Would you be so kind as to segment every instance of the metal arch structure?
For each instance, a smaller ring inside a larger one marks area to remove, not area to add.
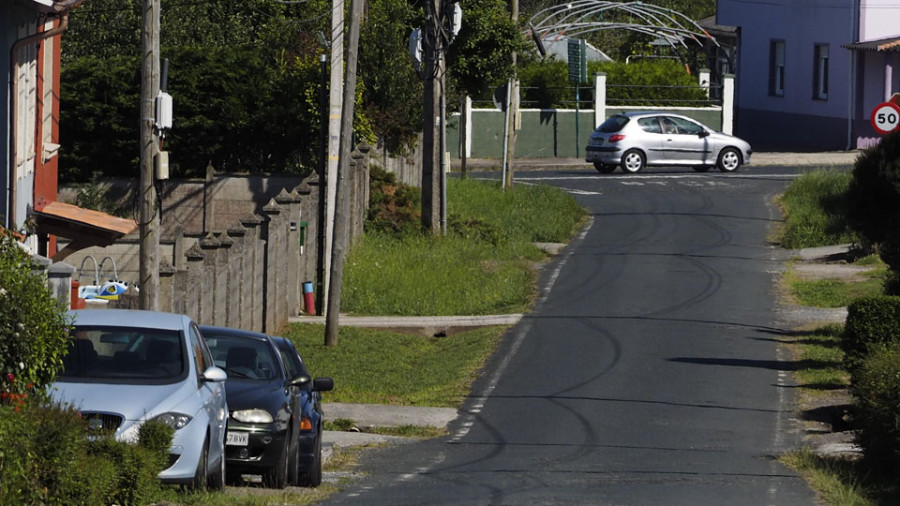
[[[530,31],[535,38],[541,39],[551,35],[562,35],[573,37],[593,32],[612,29],[624,29],[658,37],[674,48],[678,45],[687,48],[686,40],[690,40],[702,45],[701,38],[709,40],[717,46],[719,45],[713,36],[688,17],[674,10],[638,1],[624,2],[593,0],[576,0],[571,2],[550,7],[537,12],[530,19]],[[635,22],[603,21],[604,13],[618,13],[628,15],[641,21]]]

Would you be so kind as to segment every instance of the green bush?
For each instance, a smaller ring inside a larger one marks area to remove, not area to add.
[[[857,441],[863,449],[865,458],[871,461],[872,467],[893,474],[900,470],[900,343],[895,342],[875,347],[867,357],[860,363],[852,389],[854,398],[855,416],[858,426]]]
[[[157,476],[168,464],[168,452],[174,430],[162,424],[150,422],[141,427],[138,445],[132,445],[105,437],[92,440],[84,420],[72,409],[30,400],[18,409],[8,406],[0,406],[0,504],[50,504],[54,505],[143,504],[159,494],[160,484]]]
[[[875,296],[856,300],[849,305],[841,346],[845,353],[845,363],[851,375],[851,384],[856,371],[873,348],[900,340],[900,297],[894,296]]]
[[[876,247],[881,257],[892,271],[900,271],[900,211],[900,131],[896,131],[884,137],[878,145],[863,152],[856,161],[847,194],[848,216],[850,223],[854,230],[868,242]]]
[[[45,386],[54,380],[62,366],[62,357],[67,353],[68,337],[68,324],[64,304],[53,297],[46,283],[46,279],[28,253],[23,249],[9,232],[0,234],[0,397],[0,401],[10,402],[10,396],[20,398],[33,392],[42,392]]]
[[[706,92],[700,88],[696,77],[689,75],[682,64],[669,60],[645,60],[632,63],[616,62],[589,62],[588,75],[591,80],[594,73],[603,72],[607,73],[607,100],[609,104],[621,106],[690,106],[707,101]],[[572,107],[575,99],[575,85],[569,81],[567,62],[555,60],[542,60],[529,64],[518,72],[521,85],[523,107],[545,108]],[[593,100],[593,87],[585,84],[580,91],[580,101],[587,102]]]

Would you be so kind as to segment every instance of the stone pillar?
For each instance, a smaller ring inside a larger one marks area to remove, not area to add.
[[[72,307],[71,289],[73,276],[76,270],[74,266],[61,262],[51,264],[47,269],[47,283],[50,291],[54,298],[63,302],[67,309]]]
[[[203,274],[199,281],[199,285],[194,288],[198,290],[200,297],[200,311],[197,321],[200,324],[211,325],[216,325],[216,297],[215,290],[218,262],[217,250],[220,246],[219,242],[212,233],[208,233],[198,244],[205,257],[202,263],[203,267]]]
[[[252,326],[245,321],[249,321],[249,313],[252,306],[245,299],[249,298],[245,292],[245,279],[244,270],[248,263],[245,255],[248,249],[246,242],[246,229],[236,225],[228,230],[228,235],[232,240],[232,244],[229,250],[229,259],[226,267],[229,271],[228,299],[225,324],[229,327],[250,330]]]
[[[175,312],[174,297],[173,298],[175,275],[177,271],[175,267],[166,261],[162,260],[159,267],[159,274],[160,282],[158,295],[159,301],[159,310],[166,312]],[[184,258],[181,263],[184,264]]]
[[[273,198],[267,205],[263,207],[262,212],[265,217],[264,226],[264,236],[265,242],[263,246],[264,258],[263,262],[264,284],[262,289],[263,299],[263,332],[275,332],[277,325],[277,308],[282,269],[278,262],[279,255],[278,251],[280,235],[279,221],[280,207]]]
[[[176,312],[186,314],[199,323],[201,317],[202,281],[204,277],[204,261],[206,254],[200,249],[199,244],[195,244],[185,252],[187,268],[182,277],[181,272],[176,272],[176,279],[174,285],[177,289],[174,295]]]
[[[734,98],[734,74],[725,74],[723,77],[722,114],[722,132],[731,135],[733,134],[734,118],[734,109],[735,105]]]
[[[595,72],[594,89],[594,128],[596,128],[606,120],[607,75],[603,72]]]
[[[262,237],[262,228],[263,218],[254,214],[245,217],[240,221],[246,231],[245,248],[243,258],[244,268],[242,272],[243,299],[242,308],[242,328],[259,332],[263,330],[264,310],[263,303],[264,299],[263,292],[264,260],[265,242]]]
[[[699,70],[698,83],[700,88],[704,90],[706,97],[709,98],[710,96],[710,70],[705,68]]]

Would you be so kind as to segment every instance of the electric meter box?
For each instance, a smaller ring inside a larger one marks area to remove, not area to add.
[[[160,91],[156,98],[156,125],[157,129],[169,129],[172,127],[173,111],[173,101],[170,94]]]
[[[164,151],[159,151],[154,158],[154,162],[155,180],[165,180],[169,179],[169,161],[168,152]]]

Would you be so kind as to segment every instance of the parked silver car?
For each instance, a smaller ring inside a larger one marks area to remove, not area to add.
[[[750,144],[739,138],[715,131],[694,120],[681,115],[665,112],[628,112],[611,116],[592,132],[586,151],[586,161],[592,163],[600,173],[611,173],[618,165],[626,173],[637,173],[647,166],[691,166],[695,171],[703,172],[714,166],[725,172],[737,171],[742,164],[749,164],[752,152]]]
[[[70,351],[64,359],[64,369],[50,389],[51,398],[78,410],[91,429],[113,432],[117,440],[136,443],[140,426],[151,419],[166,423],[175,429],[169,457],[169,466],[158,475],[163,482],[188,484],[197,489],[223,489],[225,482],[225,460],[224,447],[228,412],[225,388],[226,373],[216,366],[197,325],[186,315],[139,310],[98,309],[70,312],[74,322]]]

